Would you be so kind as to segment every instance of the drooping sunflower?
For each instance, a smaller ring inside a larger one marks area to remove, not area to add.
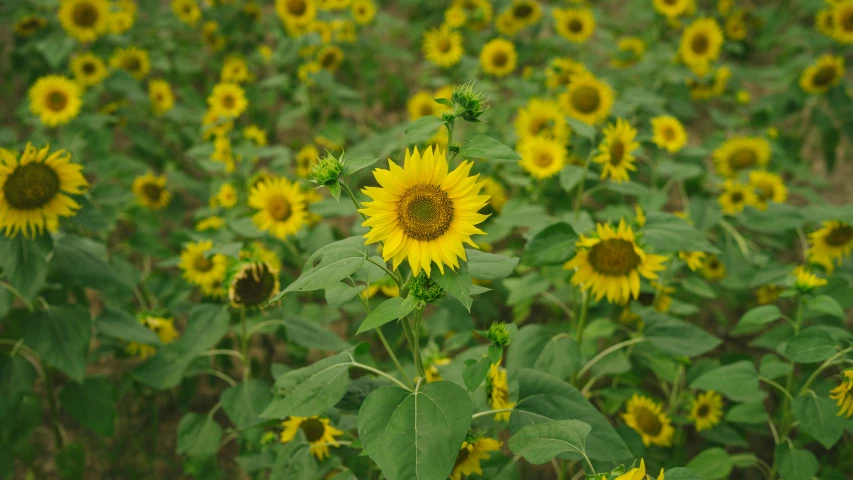
[[[316,62],[325,70],[331,72],[335,72],[343,62],[344,56],[343,50],[339,47],[335,45],[326,45],[317,53]]]
[[[259,211],[251,218],[255,225],[262,231],[267,231],[275,237],[283,240],[299,231],[306,223],[308,214],[305,198],[298,184],[292,183],[284,178],[273,178],[259,183],[252,188],[249,195],[249,206]]]
[[[228,259],[225,255],[219,254],[208,255],[207,252],[213,248],[213,242],[210,240],[203,241],[187,244],[181,253],[179,267],[183,272],[184,278],[189,282],[201,287],[210,287],[221,285],[225,278],[227,271],[228,263]]]
[[[150,62],[148,52],[144,50],[134,47],[122,48],[117,50],[110,59],[110,63],[113,68],[125,70],[135,78],[140,79],[144,78],[150,71]]]
[[[504,77],[512,73],[516,66],[517,58],[517,53],[513,43],[503,38],[496,38],[486,43],[483,48],[480,54],[480,65],[484,72],[496,77]]]
[[[248,106],[248,102],[245,96],[243,88],[236,84],[230,83],[219,83],[213,87],[211,95],[207,98],[207,102],[211,110],[226,118],[234,118],[239,117]]]
[[[724,278],[726,274],[726,269],[725,264],[721,261],[717,255],[711,254],[706,256],[702,269],[702,274],[704,278],[710,281],[718,281]]]
[[[846,44],[853,43],[853,0],[841,0],[836,2],[832,10],[832,15],[834,26],[833,38],[838,42]]]
[[[310,451],[317,459],[321,461],[325,458],[330,456],[329,446],[337,447],[339,445],[335,437],[343,436],[343,432],[331,426],[329,418],[322,418],[317,416],[309,417],[300,417],[290,416],[281,423],[284,429],[281,433],[280,439],[283,444],[292,441],[301,430],[310,446]]]
[[[836,405],[840,408],[836,416],[843,416],[850,418],[853,414],[853,369],[848,369],[844,371],[841,383],[830,391],[830,399],[836,400]]]
[[[706,252],[696,251],[683,251],[678,253],[680,259],[683,260],[691,271],[696,271],[700,269],[704,265],[704,261],[706,256]]]
[[[351,8],[352,16],[356,23],[363,25],[369,24],[375,16],[376,12],[376,7],[372,0],[353,0]]]
[[[556,30],[561,36],[574,43],[584,43],[594,32],[596,23],[592,11],[586,8],[572,8],[566,9],[554,8],[552,13],[555,23]]]
[[[67,123],[79,113],[82,102],[80,89],[76,83],[67,77],[56,75],[50,75],[39,78],[29,91],[30,109],[34,114],[39,116],[41,123],[51,127]]]
[[[470,438],[463,442],[456,459],[454,466],[448,480],[460,480],[474,474],[482,476],[481,461],[490,458],[489,452],[500,450],[502,444],[500,441],[487,437],[481,437],[476,439]]]
[[[670,418],[664,413],[661,405],[646,397],[635,394],[627,401],[626,412],[621,416],[628,426],[641,435],[644,446],[648,446],[653,444],[662,447],[667,447],[671,445],[674,431]]]
[[[543,179],[549,178],[559,173],[562,169],[566,162],[566,151],[564,145],[559,141],[546,137],[534,136],[521,140],[518,145],[518,151],[521,158],[519,165],[526,171],[531,174],[534,178]]]
[[[425,58],[440,67],[445,68],[455,65],[460,61],[463,54],[463,40],[462,35],[446,26],[431,29],[424,34],[422,48]]]
[[[62,28],[71,36],[82,42],[92,42],[107,31],[109,27],[110,5],[107,0],[61,0],[58,15]]]
[[[172,10],[181,22],[190,25],[195,25],[201,16],[201,11],[196,0],[172,0]]]
[[[241,58],[236,56],[231,56],[226,59],[223,64],[220,75],[220,81],[227,83],[234,83],[238,84],[250,81],[252,76],[245,61]]]
[[[607,84],[595,78],[591,73],[574,75],[567,91],[559,95],[559,101],[566,115],[589,124],[594,125],[606,119],[612,109],[614,97],[612,88]]]
[[[445,265],[455,269],[459,267],[458,259],[466,260],[463,243],[477,248],[470,236],[485,233],[476,226],[488,217],[477,212],[487,205],[489,196],[479,194],[484,182],[478,182],[479,175],[469,176],[473,163],[466,161],[450,173],[444,151],[431,147],[422,154],[416,149],[412,153],[407,149],[403,168],[389,159],[389,170],[376,168],[372,173],[381,187],[365,187],[362,192],[372,199],[360,212],[369,217],[362,225],[371,228],[365,236],[368,244],[383,241],[382,255],[385,261],[393,259],[394,270],[406,259],[416,277],[423,269],[429,277],[434,262],[442,273]]]
[[[71,69],[74,75],[75,80],[80,84],[87,87],[97,85],[106,77],[108,73],[105,62],[97,56],[89,52],[77,55],[71,58],[70,65]]]
[[[834,220],[823,222],[823,228],[809,234],[810,246],[809,253],[810,259],[823,259],[825,263],[836,264],[840,265],[853,249],[853,226],[844,222]]]
[[[654,7],[656,11],[670,19],[673,19],[686,13],[692,0],[654,0]]]
[[[140,316],[138,319],[139,323],[155,333],[158,337],[161,343],[166,344],[172,343],[179,335],[174,325],[174,319],[161,317],[149,316]],[[150,345],[134,342],[127,344],[126,350],[128,354],[144,359],[149,357],[156,353],[156,347]]]
[[[614,67],[624,68],[634,65],[641,60],[646,50],[646,44],[640,37],[632,36],[620,38],[617,43],[617,56],[610,62]]]
[[[0,228],[4,229],[7,237],[14,237],[20,231],[28,238],[43,233],[45,229],[51,232],[57,231],[59,217],[72,217],[81,206],[69,196],[83,194],[89,186],[82,173],[82,166],[70,162],[70,155],[63,150],[50,153],[48,145],[40,150],[28,143],[21,157],[17,158],[10,152],[0,147]]]
[[[839,83],[844,76],[845,68],[844,57],[827,54],[822,56],[812,65],[807,68],[800,77],[799,84],[806,93],[817,94],[825,93],[830,89]]]
[[[747,205],[753,206],[757,205],[757,197],[751,185],[742,183],[733,179],[727,179],[723,186],[723,191],[718,198],[723,213],[730,215],[734,215],[743,211]]]
[[[509,401],[509,389],[506,370],[498,364],[491,364],[489,371],[486,378],[486,385],[487,399],[491,408],[495,410],[512,409],[516,403]],[[508,422],[512,413],[511,411],[495,413],[494,420],[500,422]]]
[[[681,122],[677,118],[670,116],[665,115],[656,117],[651,120],[653,135],[653,142],[660,148],[665,149],[671,153],[675,153],[681,150],[687,142],[687,134]]]
[[[225,208],[231,208],[237,204],[238,196],[236,188],[231,183],[223,183],[220,187],[216,195],[216,203]]]
[[[256,125],[252,124],[243,129],[243,137],[251,141],[254,145],[262,147],[268,145],[268,140],[266,131]]]
[[[13,29],[16,35],[23,37],[30,37],[47,25],[47,20],[43,17],[35,15],[27,15],[15,22]]]
[[[783,203],[787,200],[788,192],[783,180],[779,175],[769,172],[761,170],[754,170],[749,173],[749,184],[753,189],[756,196],[756,201],[754,206],[760,210],[766,210],[768,207],[768,202]]]
[[[637,299],[640,292],[640,276],[651,280],[658,277],[656,272],[665,269],[663,263],[667,257],[647,253],[638,245],[632,228],[626,224],[624,220],[620,220],[618,227],[615,231],[609,224],[597,224],[596,235],[588,237],[583,235],[577,243],[576,255],[564,265],[563,269],[574,270],[571,283],[586,291],[590,291],[598,301],[605,296],[610,303],[624,304],[631,298]]]
[[[593,160],[603,165],[601,175],[602,179],[610,178],[613,182],[619,183],[629,181],[629,171],[636,171],[633,152],[641,146],[635,140],[637,132],[626,120],[619,118],[615,124],[608,125],[604,130],[604,138],[599,147],[599,152]]]
[[[689,418],[694,422],[697,431],[701,431],[709,429],[719,423],[723,413],[723,401],[721,396],[717,393],[713,391],[707,391],[698,395],[692,402],[691,411]]]
[[[558,103],[551,100],[532,98],[525,107],[520,108],[514,123],[516,135],[521,139],[526,139],[530,137],[542,137],[551,138],[564,143],[569,139],[571,131]]]
[[[770,143],[765,139],[760,137],[733,137],[713,151],[713,157],[717,172],[720,176],[729,178],[735,176],[738,172],[754,168],[765,168],[770,161],[771,151]]]
[[[274,267],[263,261],[243,261],[234,268],[227,281],[228,287],[228,297],[231,305],[235,308],[256,308],[264,306],[279,290],[280,285],[278,275]]]
[[[699,18],[691,23],[684,31],[682,35],[679,51],[682,60],[696,75],[703,76],[708,73],[712,62],[717,59],[724,40],[723,33],[718,23],[712,18]]]
[[[569,58],[555,58],[550,63],[546,71],[546,85],[550,88],[554,89],[559,88],[566,88],[571,84],[572,78],[575,74],[588,73],[586,67],[581,63]]]
[[[198,221],[195,227],[195,230],[200,232],[212,230],[217,230],[221,228],[225,225],[225,220],[218,216],[211,216]]]
[[[171,198],[171,194],[165,187],[167,180],[166,175],[156,176],[150,171],[145,174],[134,179],[132,187],[132,190],[140,204],[153,210],[158,210],[164,208],[169,204]]]
[[[156,79],[149,81],[149,97],[154,111],[156,115],[161,115],[172,109],[174,105],[174,95],[170,85],[167,81],[160,79]]]
[[[316,18],[317,10],[314,0],[276,0],[275,7],[276,11],[283,23],[287,25],[304,26],[310,23]]]

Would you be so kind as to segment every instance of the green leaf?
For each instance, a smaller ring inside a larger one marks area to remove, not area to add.
[[[835,343],[829,333],[820,328],[812,327],[802,331],[789,341],[785,348],[784,355],[796,363],[815,363],[823,361],[834,355],[836,351]]]
[[[235,427],[242,429],[257,424],[260,420],[260,415],[272,398],[269,385],[264,381],[257,379],[249,379],[249,380],[229,388],[221,393],[222,408]]]
[[[585,169],[577,165],[566,165],[561,171],[559,177],[559,182],[562,188],[567,192],[573,191],[575,186],[578,184],[585,174]]]
[[[59,369],[77,382],[82,382],[85,374],[88,347],[91,334],[91,322],[88,312],[80,306],[60,306],[31,313],[22,326],[24,342],[30,347],[45,361],[50,365]]]
[[[755,231],[769,233],[780,233],[793,230],[803,225],[806,219],[802,212],[796,207],[788,204],[782,204],[769,201],[767,209],[762,211],[750,206],[744,209],[742,213],[736,217],[740,225]]]
[[[207,456],[214,455],[218,450],[218,446],[222,436],[222,427],[208,415],[203,415],[191,412],[184,415],[181,419],[178,425],[177,438],[177,453],[187,455],[192,457],[197,456]]]
[[[414,296],[409,296],[406,298],[396,297],[385,300],[377,307],[368,313],[368,315],[358,328],[357,334],[377,328],[387,323],[404,317],[414,310],[417,302]]]
[[[310,320],[295,316],[289,316],[286,321],[286,330],[288,338],[295,343],[310,348],[314,348],[326,351],[339,351],[348,348],[350,344],[328,329],[324,327],[315,320]]]
[[[707,480],[715,480],[725,478],[730,474],[733,467],[732,459],[726,451],[719,447],[714,447],[703,451],[695,457],[687,464],[687,468],[691,469],[701,478]]]
[[[419,143],[431,135],[443,124],[443,120],[440,118],[435,116],[429,115],[416,120],[407,127],[405,131],[405,142],[408,144],[415,144]]]
[[[288,416],[297,416],[306,417],[323,414],[344,396],[349,380],[349,369],[353,362],[351,354],[347,351],[324,359],[304,368],[287,372],[276,379],[276,389],[285,396],[274,398],[261,414],[261,418],[269,418],[282,419]]]
[[[514,150],[491,137],[484,135],[474,135],[463,144],[459,153],[464,158],[471,159],[482,158],[491,160],[506,161],[517,161],[521,158]]]
[[[716,368],[701,375],[690,383],[690,388],[701,390],[713,390],[737,402],[748,402],[762,399],[766,394],[760,390],[758,374],[753,363],[747,360],[737,362]]]
[[[365,450],[389,480],[446,480],[452,470],[462,443],[468,432],[472,418],[473,406],[465,390],[451,382],[440,381],[423,385],[419,384],[413,392],[394,386],[381,387],[368,396],[358,413],[358,432]]]
[[[761,360],[759,368],[759,372],[761,376],[771,379],[782,377],[790,373],[792,366],[775,355],[767,354]]]
[[[317,478],[317,464],[310,451],[310,445],[305,441],[299,441],[295,440],[283,445],[277,445],[276,448],[277,453],[275,461],[271,469],[269,480],[285,480]]]
[[[54,256],[50,264],[51,270],[66,281],[82,286],[106,290],[113,290],[117,287],[128,289],[106,260],[106,246],[91,239],[69,235],[62,235],[57,238],[54,248]]]
[[[56,464],[60,477],[64,480],[78,480],[84,478],[85,468],[85,463],[86,452],[83,446],[78,443],[70,443],[63,448],[56,456]]]
[[[518,258],[483,252],[479,250],[470,249],[466,249],[468,261],[467,267],[469,275],[473,278],[481,280],[498,280],[510,276],[519,262]]]
[[[696,276],[690,276],[681,281],[681,285],[684,289],[701,297],[711,299],[716,298],[716,293],[712,287],[706,282]]]
[[[776,463],[779,468],[779,473],[782,480],[812,480],[818,472],[818,461],[812,452],[802,449],[797,449],[785,441],[776,446],[775,455]]]
[[[346,303],[354,298],[365,289],[365,285],[359,285],[354,287],[342,282],[333,284],[325,289],[325,298],[330,307],[338,307]]]
[[[689,163],[685,163],[665,160],[658,163],[658,173],[664,177],[670,177],[682,180],[687,180],[701,176],[704,170],[700,165]]]
[[[119,339],[151,345],[158,346],[162,343],[156,333],[144,326],[131,315],[124,311],[109,307],[107,307],[95,321],[96,330],[100,333],[107,336]]]
[[[690,469],[682,467],[677,467],[665,471],[665,480],[703,480],[703,478]]]
[[[842,320],[846,318],[844,310],[838,302],[833,298],[827,295],[819,295],[817,296],[806,300],[805,305],[809,310],[842,319]]]
[[[700,251],[714,253],[719,253],[717,249],[707,241],[702,233],[682,219],[672,214],[657,212],[647,213],[647,220],[642,230],[643,234],[642,241],[654,248],[656,252],[665,253],[681,251]]]
[[[644,335],[650,343],[658,349],[671,355],[693,357],[701,355],[714,349],[722,343],[720,339],[708,333],[696,326],[667,315],[655,312],[642,315],[646,327]]]
[[[765,325],[773,322],[782,317],[782,314],[776,305],[764,305],[753,308],[745,313],[740,319],[738,323],[731,331],[731,335],[740,335],[752,333],[760,330]]]
[[[566,119],[573,132],[574,133],[593,142],[594,142],[596,136],[596,132],[595,128],[587,123],[572,117],[566,117]]]
[[[346,158],[343,164],[343,175],[348,176],[362,169],[370,166],[376,162],[381,158],[378,157],[362,157],[353,159]]]
[[[604,462],[621,462],[634,457],[626,444],[604,416],[573,386],[553,376],[532,369],[522,369],[518,375],[519,389],[519,399],[510,418],[510,431],[514,433],[524,426],[556,420],[581,419],[593,428],[586,442],[587,453],[590,458]]]
[[[461,262],[457,271],[446,267],[444,273],[433,271],[431,276],[431,280],[442,287],[451,295],[460,301],[465,308],[470,312],[473,299],[471,294],[472,280],[468,272],[467,264]]]
[[[60,34],[57,32],[37,43],[35,47],[43,56],[52,69],[58,69],[74,49],[76,45],[75,40],[65,35]]]
[[[311,291],[325,288],[338,282],[358,271],[367,259],[367,250],[364,244],[364,239],[358,235],[333,243],[322,248],[310,256],[300,277],[277,295],[270,303],[273,303],[281,298],[287,293],[293,291]]]
[[[0,267],[3,271],[7,280],[16,288],[27,302],[31,302],[35,296],[43,287],[47,277],[48,269],[46,258],[50,250],[48,237],[43,241],[28,240],[21,233],[12,239],[4,235],[0,235]]]
[[[83,384],[69,383],[63,387],[60,397],[63,409],[78,421],[85,427],[106,436],[113,436],[116,410],[112,383],[105,377],[87,377]]]
[[[521,328],[509,347],[507,355],[507,370],[510,377],[515,378],[521,368],[530,368],[550,374],[563,380],[568,380],[572,374],[580,368],[580,351],[575,340],[564,334],[554,334],[541,325],[534,324]]]
[[[230,243],[226,243],[215,245],[210,249],[204,252],[205,258],[210,258],[215,255],[220,254],[232,258],[239,258],[243,246],[243,242],[232,242]]]
[[[795,419],[799,422],[799,429],[813,437],[827,449],[831,449],[840,439],[844,431],[844,425],[836,414],[838,410],[835,402],[827,397],[815,395],[811,390],[799,396],[793,401],[793,411]]]
[[[754,424],[765,424],[767,417],[767,413],[762,403],[744,403],[734,405],[726,411],[725,421],[731,423]]]
[[[463,372],[462,377],[467,389],[472,392],[478,388],[485,378],[489,370],[492,363],[489,358],[480,358],[479,360],[469,359],[465,361],[466,366]]]
[[[590,425],[578,420],[559,420],[550,422],[528,425],[519,429],[516,433],[509,438],[508,445],[511,451],[516,455],[520,455],[532,464],[537,465],[548,462],[558,455],[565,452],[571,452],[584,454],[586,448],[585,443],[591,429]]]
[[[569,260],[574,254],[578,236],[573,227],[564,222],[558,222],[547,227],[537,233],[525,246],[522,256],[522,262],[529,266],[540,266],[561,264]]]

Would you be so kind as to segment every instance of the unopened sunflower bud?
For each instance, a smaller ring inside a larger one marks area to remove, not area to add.
[[[434,282],[422,271],[419,275],[412,277],[408,286],[411,293],[414,297],[426,303],[432,303],[436,302],[445,296],[446,292],[443,288]]]
[[[327,156],[320,158],[311,165],[310,178],[315,184],[329,186],[336,183],[343,170],[343,165],[342,160],[327,152]]]
[[[475,90],[472,83],[469,82],[454,89],[451,99],[459,116],[465,120],[474,123],[479,122],[479,118],[488,108],[487,102],[483,99],[483,95]]]
[[[486,337],[495,345],[501,347],[505,347],[509,346],[511,339],[511,335],[509,330],[507,327],[505,322],[493,322],[486,332]]]

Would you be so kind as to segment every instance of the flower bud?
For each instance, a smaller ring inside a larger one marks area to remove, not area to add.
[[[482,94],[474,90],[473,83],[469,82],[454,89],[451,99],[459,116],[465,120],[474,123],[479,122],[479,118],[488,108],[488,104],[483,98]]]
[[[408,286],[411,293],[416,298],[426,303],[434,303],[444,297],[446,293],[444,289],[433,281],[422,271],[416,276],[411,278]]]
[[[328,186],[337,183],[339,177],[343,170],[343,165],[342,161],[331,154],[327,154],[327,156],[320,158],[311,165],[310,178],[315,184]]]
[[[486,337],[495,345],[501,347],[505,347],[509,346],[511,339],[511,334],[505,322],[493,322],[486,332]]]

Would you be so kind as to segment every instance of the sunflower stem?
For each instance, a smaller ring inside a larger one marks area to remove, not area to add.
[[[337,182],[349,197],[356,208],[356,209],[363,219],[366,220],[369,218],[365,214],[360,211],[363,207],[355,196],[353,192],[348,185],[344,182]]]
[[[587,315],[588,311],[589,299],[589,295],[587,291],[582,292],[582,301],[580,313],[578,317],[579,318],[578,323],[576,337],[579,348],[583,339],[583,332],[585,325]]]
[[[376,328],[376,331],[386,351],[398,370],[401,376],[404,378],[410,389],[414,388],[412,381],[406,373],[382,331],[381,326]],[[365,297],[359,294],[360,299],[367,312],[370,313],[369,303]]]
[[[784,399],[782,411],[783,413],[780,439],[786,439],[791,429],[791,418],[792,398],[789,393]],[[794,337],[798,334],[801,328],[803,312],[803,302],[802,295],[798,295],[796,300],[797,304],[794,328]],[[787,377],[785,389],[788,393],[792,391],[793,385],[795,366],[792,361],[790,372]]]
[[[247,333],[247,325],[245,308],[240,308],[241,324],[241,352],[243,363],[243,381],[245,382],[249,379],[251,372],[251,363],[248,354],[249,341],[250,337]]]

